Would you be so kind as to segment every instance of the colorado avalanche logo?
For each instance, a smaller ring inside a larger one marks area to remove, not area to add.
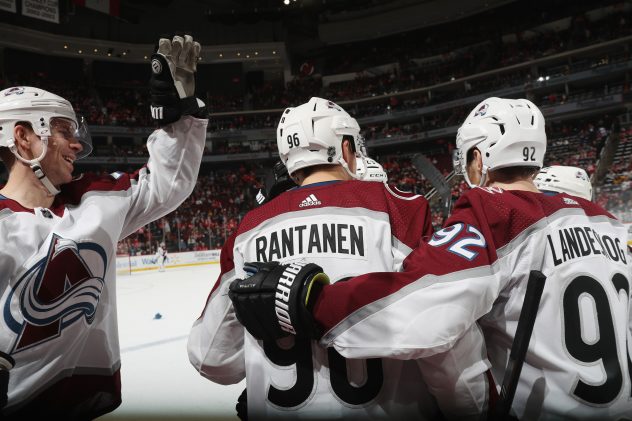
[[[577,171],[575,175],[575,178],[579,179],[583,181],[588,181],[587,177],[585,172],[581,171]]]
[[[474,115],[474,117],[483,116],[487,113],[489,106],[487,103],[485,103],[479,107],[476,111]]]
[[[23,94],[25,90],[24,87],[12,87],[3,91],[5,97],[11,95],[19,95]]]
[[[47,255],[32,266],[17,282],[14,290],[10,292],[3,307],[3,317],[8,326],[17,336],[9,352],[15,353],[59,337],[66,328],[83,318],[88,325],[93,322],[104,285],[104,276],[107,265],[107,258],[103,248],[94,243],[79,243],[53,235]],[[100,273],[94,275],[92,268]]]
[[[342,111],[342,110],[338,105],[331,101],[327,101],[327,107],[330,109],[335,109],[337,111]]]

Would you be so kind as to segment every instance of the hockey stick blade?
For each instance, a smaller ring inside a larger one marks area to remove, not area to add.
[[[534,326],[541,298],[545,284],[546,277],[542,272],[535,270],[531,270],[529,277],[526,292],[515,335],[512,345],[508,362],[503,379],[499,399],[495,408],[494,413],[491,419],[496,421],[508,419],[520,375]]]

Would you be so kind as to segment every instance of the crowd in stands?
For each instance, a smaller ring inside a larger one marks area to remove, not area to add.
[[[199,176],[193,193],[176,211],[142,228],[119,243],[118,254],[138,255],[155,253],[156,244],[165,241],[168,251],[189,251],[219,249],[230,235],[235,231],[240,221],[247,212],[256,206],[255,196],[262,186],[261,177],[261,168],[257,166],[240,165],[238,170],[213,170]]]
[[[320,96],[340,102],[356,118],[397,114],[510,87],[518,87],[523,96],[529,97],[544,110],[567,103],[630,91],[629,82],[611,83],[602,82],[579,88],[561,84],[546,89],[548,79],[535,78],[532,65],[458,81],[462,78],[632,34],[632,12],[620,11],[595,21],[582,14],[572,16],[569,29],[532,31],[529,37],[517,32],[503,42],[500,33],[490,34],[484,30],[478,37],[456,35],[439,43],[430,30],[420,42],[411,38],[400,44],[388,40],[341,54],[348,46],[332,47],[333,55],[322,57],[328,74],[358,72],[354,79],[324,85],[321,76],[299,76],[285,84],[281,81],[265,81],[242,95],[207,93],[204,98],[212,113],[229,113],[215,116],[208,122],[211,133],[277,127],[280,109],[307,101],[311,96]],[[193,194],[174,212],[143,228],[119,243],[119,253],[153,254],[157,243],[164,241],[169,251],[189,251],[219,248],[235,230],[246,212],[256,206],[255,196],[267,171],[259,164],[240,163],[238,169],[216,169],[200,174]],[[95,126],[152,127],[146,81],[131,81],[126,86],[108,85],[95,86],[88,78],[71,83],[55,80],[40,72],[7,75],[2,87],[20,84],[39,86],[65,97]],[[544,165],[574,165],[584,168],[591,176],[596,170],[597,161],[612,126],[609,116],[605,116],[600,120],[548,124],[549,144]],[[465,119],[473,105],[462,101],[457,105],[406,120],[362,124],[368,147],[375,140],[407,137],[411,139],[422,138],[429,130],[457,126]],[[628,210],[632,194],[632,128],[622,130],[621,144],[631,143],[629,154],[614,162],[596,198],[597,202],[632,223],[632,212]],[[425,194],[433,187],[417,170],[408,155],[376,156],[388,174],[389,182],[402,190]],[[537,67],[539,72],[553,78],[596,67],[631,60],[628,47],[616,54],[596,53],[579,58]],[[205,154],[227,154],[261,152],[276,153],[276,144],[273,136],[265,141],[215,140]],[[110,156],[147,157],[145,144],[112,144],[95,146],[94,156]],[[443,139],[424,143],[424,147],[436,147],[439,152],[429,155],[443,174],[448,175],[451,161],[449,143]],[[431,203],[432,221],[435,228],[441,227],[447,217],[444,206],[436,196]],[[467,187],[460,177],[450,184],[453,203]],[[371,66],[394,63],[385,70],[366,71]],[[433,89],[405,92],[444,83]],[[517,22],[516,31],[531,29]],[[561,17],[552,13],[545,22]],[[363,98],[367,101],[345,103]]]
[[[362,72],[354,79],[323,86],[321,77],[298,77],[284,85],[279,81],[267,81],[243,95],[231,95],[211,92],[204,97],[212,112],[235,112],[246,109],[280,109],[307,101],[309,97],[317,95],[338,101],[388,95],[386,100],[356,104],[352,108],[352,114],[357,117],[380,114],[435,104],[509,86],[524,86],[526,91],[540,83],[531,73],[531,69],[525,68],[490,75],[463,82],[458,89],[435,89],[406,99],[394,95],[411,89],[426,87],[537,58],[632,34],[632,25],[628,25],[632,12],[620,11],[594,21],[582,14],[572,17],[570,27],[557,33],[551,29],[541,30],[533,37],[520,37],[521,32],[514,33],[516,39],[501,41],[498,35],[483,37],[477,42],[470,38],[464,38],[461,44],[451,44],[450,40],[460,40],[458,34],[437,44],[441,50],[436,52],[425,43],[414,42],[397,45],[399,61],[386,72],[373,74]],[[145,81],[128,82],[126,87],[106,86],[89,87],[88,80],[62,84],[39,74],[8,75],[4,85],[35,84],[66,96],[93,125],[151,126]],[[242,114],[217,118],[212,121],[212,130],[222,130],[276,127],[278,110],[271,114]],[[627,50],[614,57],[597,53],[593,58],[583,58],[543,71],[562,74],[631,58]],[[555,92],[544,96],[539,103],[545,105],[565,102],[582,93]],[[389,55],[369,54],[374,59],[386,60]],[[392,41],[377,50],[393,45]],[[434,55],[436,60],[423,61]],[[629,90],[629,85],[616,88]],[[552,14],[547,19],[554,19],[556,15]],[[357,49],[365,55],[367,50]]]
[[[329,47],[323,57],[325,73],[330,74],[357,72],[387,62],[409,61],[414,58],[429,56],[443,56],[448,51],[457,50],[469,45],[476,45],[490,41],[498,43],[503,32],[515,34],[517,39],[511,47],[504,47],[505,64],[536,57],[533,53],[534,47],[541,51],[559,51],[568,43],[570,48],[575,48],[589,42],[591,37],[595,40],[610,39],[620,33],[628,31],[629,15],[622,8],[597,22],[592,22],[585,12],[599,6],[589,2],[576,2],[570,5],[563,2],[548,2],[546,8],[535,7],[529,2],[517,2],[512,5],[489,11],[470,20],[458,20],[454,22],[408,32],[381,39]],[[569,28],[560,35],[544,28],[534,28],[535,26],[555,21],[572,15]],[[544,36],[529,39],[520,35],[530,30]],[[605,1],[600,4],[605,7],[611,1]]]
[[[173,213],[145,227],[122,242],[120,251],[131,254],[150,254],[158,241],[165,241],[170,251],[187,251],[219,248],[230,234],[234,231],[245,214],[257,205],[254,198],[268,170],[259,165],[241,164],[238,171],[216,170],[200,176],[192,196]],[[582,167],[590,174],[594,173],[598,154],[609,134],[610,117],[604,116],[596,121],[582,121],[551,123],[547,129],[550,139],[544,165],[573,165]],[[432,185],[414,166],[411,157],[412,153],[375,156],[387,172],[389,183],[401,190],[423,195],[432,190]],[[627,192],[632,184],[632,158],[613,165],[611,172],[615,177],[610,184],[621,186],[614,193],[605,191],[598,197],[598,202],[610,209],[624,211],[632,196]],[[433,142],[432,148],[435,152],[427,156],[446,177],[451,171],[451,143],[444,139]],[[444,204],[436,194],[430,202],[433,227],[440,228],[448,215]],[[468,187],[461,177],[455,177],[450,185],[453,204]],[[629,142],[632,150],[632,128],[621,137]],[[274,152],[274,143],[269,143],[269,150]]]
[[[596,202],[607,209],[624,222],[632,222],[632,208],[629,203],[632,203],[632,126],[620,128],[617,150],[613,162],[610,166],[603,182],[603,186],[599,188],[596,197]]]

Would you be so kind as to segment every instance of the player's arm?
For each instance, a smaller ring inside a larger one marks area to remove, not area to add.
[[[326,286],[315,300],[312,313],[315,322],[325,333],[320,340],[323,346],[334,346],[339,353],[348,358],[386,357],[405,359],[425,357],[449,350],[458,340],[481,317],[489,312],[504,283],[499,272],[501,266],[494,264],[496,255],[490,252],[484,236],[472,225],[460,221],[436,233],[428,243],[423,243],[404,260],[404,271],[397,273],[374,273],[358,276],[347,281]],[[470,229],[475,230],[478,243],[472,243]]]
[[[502,286],[499,264],[493,264],[497,258],[487,245],[486,237],[472,225],[460,221],[435,234],[430,242],[422,244],[410,254],[404,263],[405,271],[396,273],[370,273],[329,285],[323,281],[322,269],[314,268],[293,273],[289,265],[280,265],[276,268],[270,268],[253,280],[236,281],[231,287],[230,292],[238,314],[246,314],[249,319],[266,320],[265,330],[252,335],[269,339],[284,336],[288,332],[320,338],[321,345],[334,347],[345,358],[363,358],[380,357],[410,359],[430,356],[450,349],[480,317],[489,312]],[[277,315],[283,309],[289,313],[292,325],[289,329]],[[245,327],[251,332],[252,327],[246,320]]]
[[[478,420],[487,409],[490,387],[488,378],[489,362],[487,358],[483,335],[476,323],[449,350],[429,357],[415,360],[430,392],[434,397],[441,411],[447,419],[473,419]],[[415,249],[431,239],[434,231],[431,222],[430,208],[426,199],[421,196],[412,196],[398,198],[392,193],[390,212],[392,219],[408,221],[408,229],[401,230],[397,225],[393,228],[396,232],[393,252],[396,268],[400,270],[404,258],[408,256],[412,250],[406,251],[405,244],[409,244]]]
[[[481,414],[488,412],[490,402],[497,394],[494,381],[492,379],[490,369],[491,364],[488,359],[483,335],[478,324],[474,323],[455,343],[451,348],[446,351],[427,357],[415,360],[419,367],[429,391],[434,397],[445,418],[449,419],[470,420],[482,420]]]
[[[195,89],[194,76],[201,46],[192,40],[191,36],[175,37],[172,41],[161,38],[158,51],[152,56],[152,76],[150,82],[150,90],[152,102],[152,115],[161,127],[149,136],[147,146],[150,157],[147,165],[131,180],[132,190],[130,206],[120,238],[124,238],[140,227],[174,210],[189,196],[195,185],[205,144],[208,119],[200,118],[205,115],[203,103],[198,103],[194,95]],[[155,112],[159,107],[163,112]]]
[[[195,321],[189,335],[187,348],[190,362],[198,371],[202,375],[219,384],[232,384],[237,383],[245,377],[244,340],[244,328],[237,320],[232,304],[227,295],[228,286],[236,278],[233,251],[235,237],[231,235],[222,249],[220,257],[221,273],[208,298],[202,315]]]

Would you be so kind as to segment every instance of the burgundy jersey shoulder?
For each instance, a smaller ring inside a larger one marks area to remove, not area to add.
[[[130,188],[132,180],[138,178],[138,172],[133,174],[121,173],[114,173],[105,175],[90,173],[82,174],[78,176],[70,182],[62,186],[59,193],[55,198],[53,204],[50,209],[57,215],[62,215],[65,205],[77,205],[81,200],[84,194],[93,191],[124,191]],[[14,212],[21,212],[34,213],[33,209],[24,207],[17,202],[0,195],[0,211],[5,209]]]
[[[75,205],[79,203],[83,195],[89,192],[98,191],[105,192],[124,191],[130,188],[132,181],[138,177],[139,171],[132,174],[117,172],[109,174],[100,174],[90,173],[82,174],[69,183],[62,186],[60,195],[60,199],[65,203]]]
[[[24,207],[16,201],[5,197],[5,196],[0,195],[0,212],[2,211],[21,212],[34,213],[35,210]]]
[[[279,215],[321,208],[333,207],[340,208],[363,208],[367,210],[388,213],[393,235],[410,247],[415,247],[419,238],[419,232],[427,236],[430,223],[428,202],[421,196],[409,194],[400,194],[383,183],[351,180],[328,183],[320,183],[310,186],[292,189],[281,194],[271,201],[249,212],[242,221],[238,230],[238,234],[249,231],[266,221]]]
[[[460,222],[473,225],[477,228],[487,232],[482,232],[488,240],[493,239],[495,250],[507,244],[526,229],[541,220],[563,209],[582,209],[587,216],[595,216],[602,215],[612,219],[616,219],[598,205],[583,199],[565,194],[559,194],[551,196],[540,193],[518,190],[508,190],[492,187],[477,187],[465,193],[456,203],[452,214],[444,226],[449,226]]]
[[[387,188],[395,195],[405,198],[410,198],[419,196],[411,191],[407,191],[399,189],[398,187],[392,184],[386,184]]]

